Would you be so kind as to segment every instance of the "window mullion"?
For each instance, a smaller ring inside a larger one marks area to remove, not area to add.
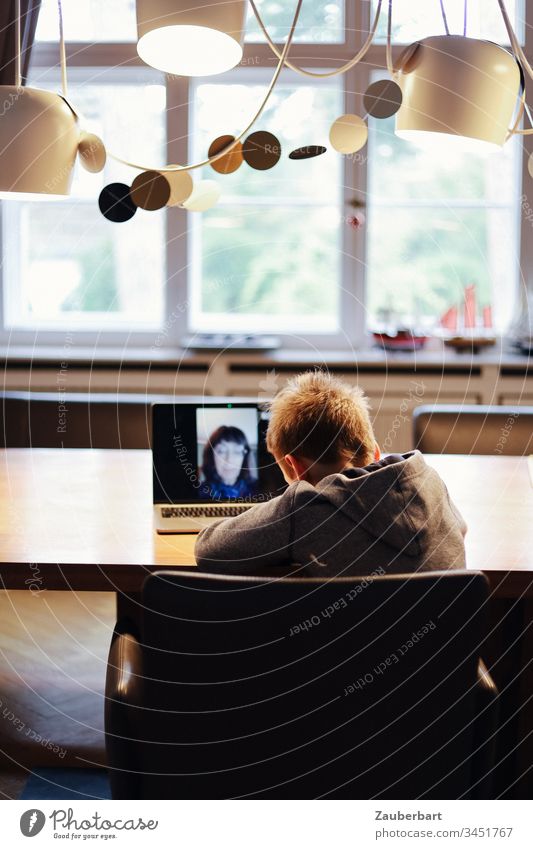
[[[188,213],[184,208],[173,207],[166,210],[166,233],[165,256],[166,260],[165,311],[164,331],[158,339],[162,347],[178,347],[187,330],[188,294],[187,274],[189,262]],[[167,141],[167,160],[169,164],[188,164],[190,157],[190,152],[188,143],[189,131],[189,101],[192,88],[189,78],[167,75],[167,114],[166,119]],[[198,180],[197,172],[192,172],[193,179]]]
[[[357,154],[344,157],[344,175],[341,219],[343,252],[341,296],[340,300],[342,333],[354,347],[363,347],[365,339],[365,281],[366,247],[365,228],[355,229],[348,224],[348,220],[355,212],[352,202],[355,198],[366,201],[367,166],[367,146]],[[345,112],[364,115],[362,95],[368,85],[369,71],[365,63],[361,63],[345,74]]]
[[[533,135],[519,137],[522,143],[521,172],[521,197],[516,209],[517,220],[517,230],[519,238],[519,259],[520,263],[519,290],[516,294],[516,302],[515,313],[517,317],[529,313],[529,306],[526,299],[526,293],[533,298],[533,276],[528,269],[533,269],[533,253],[532,224],[530,211],[533,206],[532,183],[528,168],[529,159],[533,154]],[[533,3],[525,3],[524,15],[525,19],[525,53],[530,58],[533,50]]]
[[[345,35],[345,44],[354,56],[366,37],[365,34],[368,30],[370,14],[369,13],[369,3],[362,2],[356,3],[349,0],[345,0],[345,12],[344,10],[346,34]]]

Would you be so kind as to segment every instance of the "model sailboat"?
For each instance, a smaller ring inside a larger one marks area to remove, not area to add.
[[[439,323],[441,330],[440,334],[446,343],[457,349],[476,351],[483,347],[487,347],[494,344],[496,340],[493,329],[492,308],[490,304],[484,304],[479,314],[477,302],[476,284],[470,284],[465,287],[462,306],[451,305],[442,316]]]

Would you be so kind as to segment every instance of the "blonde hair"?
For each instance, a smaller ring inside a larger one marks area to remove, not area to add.
[[[271,416],[267,434],[267,446],[269,451],[279,457],[290,453],[323,463],[332,463],[341,460],[350,461],[361,467],[373,462],[376,443],[370,418],[368,400],[361,388],[350,385],[324,371],[316,370],[306,372],[289,380],[270,404]]]

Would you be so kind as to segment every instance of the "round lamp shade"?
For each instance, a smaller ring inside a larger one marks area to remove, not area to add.
[[[430,37],[409,48],[401,65],[398,81],[402,90],[402,104],[396,116],[396,135],[415,141],[428,134],[441,134],[469,139],[492,146],[501,146],[505,141],[519,94],[520,70],[513,56],[503,48],[492,42],[452,35]]]
[[[246,11],[246,0],[137,0],[138,55],[149,65],[165,72],[185,76],[204,76],[222,73],[236,66],[242,58]]]
[[[65,100],[58,94],[40,89],[12,86],[0,86],[0,193],[34,195],[44,197],[69,195],[80,136],[77,117]]]

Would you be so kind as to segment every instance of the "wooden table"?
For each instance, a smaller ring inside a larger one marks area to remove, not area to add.
[[[38,583],[40,589],[138,592],[147,573],[159,568],[182,566],[194,567],[194,536],[161,536],[153,533],[151,499],[151,455],[149,451],[26,449],[0,450],[0,579],[5,589],[24,589]],[[533,595],[533,493],[525,457],[428,456],[426,460],[438,470],[470,527],[466,539],[468,568],[486,571],[497,597],[517,598],[522,595]]]
[[[0,586],[6,589],[99,591],[116,592],[120,614],[134,614],[143,580],[149,572],[166,567],[194,567],[194,536],[159,536],[153,532],[151,494],[151,453],[144,451],[26,449],[9,449],[0,451]],[[485,658],[502,693],[502,745],[505,758],[499,781],[503,789],[519,774],[523,780],[514,787],[519,798],[530,794],[533,774],[533,712],[530,699],[533,693],[533,493],[526,458],[523,457],[427,456],[446,482],[451,495],[469,525],[466,541],[468,568],[486,572],[491,584],[494,628]]]

